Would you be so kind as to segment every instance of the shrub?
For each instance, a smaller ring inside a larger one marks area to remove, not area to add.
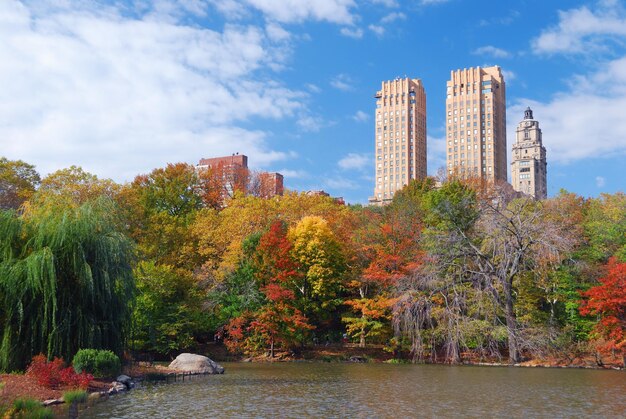
[[[26,372],[28,376],[32,377],[41,385],[48,388],[56,388],[60,386],[65,386],[78,387],[86,389],[93,378],[92,374],[84,373],[77,374],[72,366],[64,368],[64,362],[62,358],[55,358],[51,361],[48,361],[45,355],[41,354],[34,357]]]
[[[81,349],[75,355],[72,362],[74,369],[78,372],[87,372],[101,378],[106,377],[113,377],[119,375],[121,368],[121,363],[119,357],[109,350]]]

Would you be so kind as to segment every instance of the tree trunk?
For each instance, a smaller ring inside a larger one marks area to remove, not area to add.
[[[360,334],[359,347],[361,348],[365,348],[365,344],[366,340],[365,335],[366,334],[365,330],[365,326],[362,326],[361,329]],[[362,319],[366,318],[364,317],[366,316],[362,315]]]
[[[271,344],[270,349],[270,357],[273,358],[274,358],[274,340],[272,337],[270,344]]]
[[[516,328],[516,319],[513,304],[512,285],[510,281],[506,281],[504,285],[505,303],[505,313],[508,335],[508,339],[509,359],[510,363],[517,363],[521,360],[517,343]]]

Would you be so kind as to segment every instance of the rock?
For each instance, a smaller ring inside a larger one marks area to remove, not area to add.
[[[349,358],[350,363],[351,362],[356,363],[365,363],[367,362],[367,358],[360,356],[354,355]]]
[[[121,375],[116,378],[116,381],[125,385],[127,389],[131,389],[135,387],[135,384],[131,377],[130,377],[126,375]]]
[[[49,399],[51,400],[46,400],[42,403],[44,407],[52,406],[53,405],[63,404],[65,400],[61,399]]]
[[[205,356],[187,353],[182,353],[169,365],[169,368],[177,371],[186,372],[216,374],[224,374],[224,368]]]
[[[116,394],[120,392],[128,391],[126,385],[120,382],[116,381],[115,381],[111,383],[111,387],[108,391],[108,395]]]

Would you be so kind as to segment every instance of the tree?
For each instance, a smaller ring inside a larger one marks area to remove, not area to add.
[[[500,315],[507,332],[507,344],[510,362],[519,362],[521,358],[521,332],[515,308],[518,282],[523,275],[539,271],[546,272],[559,266],[563,258],[572,248],[574,239],[564,225],[550,221],[541,203],[528,199],[511,199],[510,190],[504,186],[497,185],[490,187],[484,184],[479,194],[471,188],[456,180],[444,184],[439,190],[431,192],[426,201],[428,212],[427,219],[429,226],[425,235],[425,243],[434,271],[421,271],[422,279],[417,285],[424,297],[416,299],[400,299],[401,313],[421,313],[413,324],[422,325],[432,324],[433,298],[437,292],[443,298],[445,318],[450,325],[445,346],[449,348],[448,353],[458,360],[458,346],[461,340],[467,340],[462,331],[467,328],[467,316],[472,312],[467,298],[482,300],[488,295],[499,310],[494,319],[500,323]],[[404,319],[403,324],[412,324]],[[421,331],[417,331],[414,336],[420,335]],[[408,296],[412,296],[410,287]]]
[[[40,175],[35,171],[34,166],[20,160],[12,161],[4,157],[0,157],[0,209],[18,209],[23,203],[31,198],[40,182]]]
[[[607,274],[599,280],[600,284],[581,294],[586,299],[581,302],[580,310],[581,314],[597,316],[599,320],[595,328],[598,337],[604,339],[604,343],[599,346],[601,350],[621,352],[624,366],[626,368],[626,263],[619,263],[615,258],[611,258],[607,266]]]
[[[111,349],[120,355],[128,335],[130,314],[129,306],[134,296],[134,285],[131,266],[132,247],[126,237],[119,232],[115,207],[110,200],[103,198],[76,208],[57,207],[55,211],[25,213],[19,216],[11,212],[0,212],[0,317],[2,336],[0,343],[0,370],[10,371],[24,367],[35,354],[44,353],[50,358],[57,355],[70,360],[79,348]]]
[[[198,180],[194,167],[185,163],[169,164],[164,168],[158,168],[146,175],[137,176],[132,183],[124,186],[118,195],[118,199],[129,234],[137,243],[139,252],[143,258],[152,260],[159,264],[164,264],[193,271],[201,260],[191,233],[191,228],[198,212],[202,207],[202,199],[197,192]]]
[[[296,296],[291,288],[299,275],[297,264],[292,257],[292,245],[287,237],[287,227],[284,222],[278,220],[273,222],[268,231],[259,237],[257,246],[250,242],[244,242],[246,261],[252,268],[257,285],[263,295],[263,302],[256,310],[248,309],[239,316],[231,321],[228,327],[229,335],[228,343],[229,347],[255,352],[257,349],[269,346],[270,356],[274,358],[274,350],[277,345],[287,349],[303,341],[306,332],[312,328],[307,319],[299,309],[295,307]]]
[[[333,310],[342,301],[338,298],[343,288],[342,277],[345,271],[345,259],[340,245],[325,219],[317,216],[308,216],[301,219],[296,226],[289,230],[289,239],[293,245],[292,253],[294,260],[298,263],[301,274],[297,278],[294,284],[302,300],[302,309],[305,314],[310,315],[314,313],[321,315]]]
[[[77,207],[85,203],[104,196],[110,199],[114,199],[119,189],[119,185],[109,179],[100,179],[95,175],[84,171],[81,167],[75,166],[71,166],[70,168],[62,169],[52,173],[45,177],[42,181],[39,189],[33,198],[35,206],[41,207],[45,207],[45,204],[50,204],[54,203],[54,206],[72,206]]]
[[[202,309],[202,295],[189,272],[166,265],[157,265],[153,262],[143,261],[135,269],[135,275],[137,286],[137,297],[133,317],[133,340],[141,346],[137,349],[152,351],[162,354],[169,354],[173,352],[193,348],[196,343],[195,337],[206,331],[209,317]]]

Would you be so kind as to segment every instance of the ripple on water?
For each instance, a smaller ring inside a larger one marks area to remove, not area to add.
[[[319,417],[391,418],[423,416],[444,417],[456,416],[471,417],[626,417],[626,373],[617,371],[547,369],[538,368],[460,367],[421,365],[285,363],[263,364],[225,364],[226,374],[217,376],[198,376],[184,382],[148,385],[111,399],[86,410],[84,417],[109,418],[273,417],[288,418]]]

